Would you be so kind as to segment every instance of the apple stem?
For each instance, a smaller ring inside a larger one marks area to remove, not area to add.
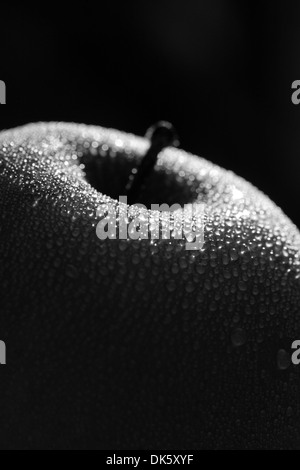
[[[148,129],[145,136],[150,140],[150,146],[144,157],[142,158],[141,162],[137,168],[133,169],[132,173],[126,186],[127,204],[133,204],[137,202],[137,198],[146,179],[150,174],[156,164],[158,155],[165,147],[172,146],[179,146],[179,141],[173,125],[166,121],[159,121]]]

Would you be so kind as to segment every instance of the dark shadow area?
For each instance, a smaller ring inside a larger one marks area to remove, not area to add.
[[[80,158],[80,163],[84,164],[84,172],[88,183],[98,191],[113,198],[118,200],[120,196],[126,196],[126,187],[133,169],[137,167],[137,161],[133,158],[128,158],[128,155],[115,152],[113,158],[109,152],[105,155],[86,153]],[[191,202],[196,199],[196,194],[188,183],[188,176],[179,179],[177,174],[162,167],[156,167],[150,176],[145,179],[136,197],[135,203],[140,203],[150,209],[152,204],[167,204],[171,206],[178,203],[182,206]]]

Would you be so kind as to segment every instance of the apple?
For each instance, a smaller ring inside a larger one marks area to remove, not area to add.
[[[0,392],[1,414],[0,447],[8,449],[160,449],[257,449],[298,448],[300,443],[299,369],[291,363],[292,343],[300,339],[300,237],[297,228],[269,198],[243,179],[201,158],[170,147],[160,153],[155,167],[139,195],[138,202],[149,208],[154,203],[205,204],[204,245],[199,251],[187,251],[182,239],[137,240],[99,239],[96,234],[98,206],[109,201],[117,205],[131,174],[149,147],[147,139],[100,127],[61,123],[37,123],[0,133],[0,257],[1,305],[0,337],[6,346],[6,365],[0,368]]]

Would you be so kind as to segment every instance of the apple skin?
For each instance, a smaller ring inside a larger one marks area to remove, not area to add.
[[[0,251],[1,309],[0,336],[7,346],[7,365],[0,368],[0,392],[1,414],[0,447],[4,449],[170,449],[257,449],[300,448],[299,369],[290,362],[292,341],[300,338],[300,272],[299,257],[300,239],[298,230],[276,205],[249,183],[201,158],[170,147],[162,152],[139,202],[206,203],[205,244],[200,252],[188,251],[180,240],[138,241],[99,240],[96,235],[96,208],[110,196],[117,198],[125,186],[131,169],[146,151],[148,144],[145,139],[98,127],[60,123],[38,123],[0,133]],[[86,172],[99,192],[88,183],[81,166],[84,161]]]

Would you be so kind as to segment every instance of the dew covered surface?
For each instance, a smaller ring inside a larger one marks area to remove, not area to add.
[[[99,240],[96,234],[98,204],[111,203],[116,205],[132,169],[147,149],[148,144],[144,139],[98,127],[62,123],[44,124],[40,123],[0,133],[0,249],[1,337],[7,345],[7,366],[1,369],[1,413],[0,448],[68,448],[139,449],[300,448],[299,369],[291,363],[291,343],[300,337],[300,238],[298,230],[274,203],[249,183],[201,158],[170,147],[160,154],[157,165],[138,201],[149,207],[150,203],[205,204],[204,247],[198,251],[186,251],[184,240]]]

